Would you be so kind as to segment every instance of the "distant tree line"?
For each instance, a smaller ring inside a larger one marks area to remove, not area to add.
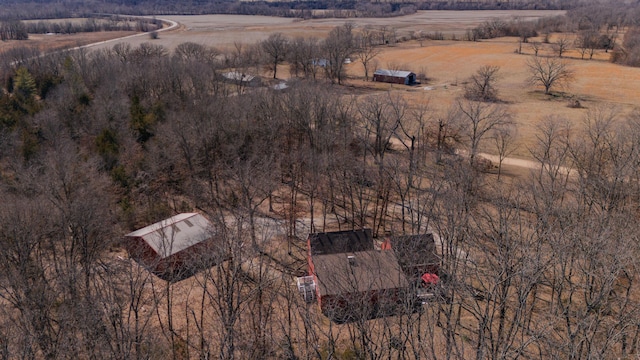
[[[9,40],[26,40],[28,37],[28,31],[25,26],[21,21],[15,20],[9,21],[0,21],[0,40],[4,41]]]
[[[494,19],[486,22],[472,29],[467,30],[463,40],[476,41],[483,39],[488,39],[507,36],[514,36],[521,37],[525,40],[538,35],[533,22],[516,20],[506,21],[498,19]]]
[[[286,1],[276,2],[258,1],[249,2],[231,1],[227,2],[213,1],[189,1],[176,3],[171,1],[161,0],[140,1],[130,0],[113,2],[107,1],[82,1],[73,0],[55,4],[42,1],[20,1],[2,5],[6,10],[0,17],[11,17],[21,19],[34,19],[76,17],[86,16],[95,13],[113,13],[135,15],[174,14],[234,14],[297,17],[311,16],[311,9],[330,10],[325,14],[312,15],[319,17],[348,17],[359,16],[372,17],[396,15],[405,15],[416,10],[548,10],[569,9],[583,4],[576,0],[559,2],[554,0],[534,1],[393,1],[386,2],[368,1],[357,1],[319,0],[292,2]],[[339,10],[350,10],[345,12]]]
[[[630,66],[640,66],[640,44],[638,28],[640,24],[640,8],[634,4],[593,2],[568,10],[565,16],[554,19],[540,19],[537,23],[537,28],[540,33],[548,34],[552,32],[573,32],[577,34],[575,41],[571,44],[556,44],[555,46],[559,51],[559,56],[562,57],[562,49],[572,45],[578,50],[582,58],[592,58],[596,50],[612,51],[611,61]],[[621,33],[624,33],[622,41],[618,42]]]
[[[138,18],[134,19],[115,17],[109,19],[97,18],[87,18],[84,22],[75,22],[69,21],[57,22],[52,20],[24,23],[27,33],[40,34],[50,33],[65,34],[84,32],[115,31],[130,31],[147,32],[160,29],[162,25],[159,20]]]

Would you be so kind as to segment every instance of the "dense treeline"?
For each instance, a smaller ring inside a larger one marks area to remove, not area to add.
[[[560,2],[555,0],[541,1],[395,1],[387,2],[320,0],[297,2],[274,2],[254,1],[250,2],[230,1],[182,1],[178,3],[160,0],[142,1],[133,0],[112,2],[106,1],[80,1],[70,0],[52,4],[45,1],[27,1],[0,3],[6,11],[0,14],[0,18],[30,19],[80,17],[96,13],[112,13],[134,15],[189,14],[236,14],[305,17],[306,16],[327,17],[380,16],[380,9],[385,9],[384,16],[407,14],[410,9],[429,10],[550,10],[567,9],[580,5],[581,1],[564,1]],[[312,9],[330,10],[324,13],[310,14]]]
[[[120,31],[132,31],[147,32],[157,30],[163,26],[159,20],[151,19],[134,19],[134,20],[118,17],[112,17],[108,19],[91,17],[81,22],[63,21],[59,22],[55,21],[43,21],[22,23],[27,33],[38,34],[54,33],[59,34],[71,34],[81,32]]]
[[[107,50],[38,56],[18,51],[4,54],[0,103],[0,263],[0,354],[7,358],[276,358],[451,359],[556,358],[569,359],[635,357],[638,351],[640,308],[638,202],[640,198],[640,114],[622,116],[613,108],[595,108],[586,113],[582,126],[571,126],[560,117],[548,118],[537,129],[530,155],[541,165],[527,177],[505,181],[485,172],[486,164],[477,156],[480,149],[494,148],[503,157],[514,144],[510,114],[498,103],[460,99],[446,112],[432,112],[424,102],[410,103],[396,93],[349,94],[348,90],[323,79],[340,82],[341,68],[314,70],[307,61],[317,56],[299,52],[285,57],[297,79],[284,92],[223,82],[218,74],[235,68],[251,74],[268,65],[275,73],[284,61],[277,47],[285,41],[277,35],[256,46],[239,47],[228,53],[186,42],[173,52],[149,43],[134,49],[124,44]],[[417,311],[410,305],[396,316],[370,320],[364,316],[342,325],[327,322],[314,304],[306,305],[291,284],[293,276],[304,273],[304,232],[367,227],[380,236],[388,232],[411,234],[433,229],[438,233],[444,283],[440,298]],[[189,279],[173,284],[159,280],[124,255],[118,244],[123,233],[180,212],[197,210],[209,216],[233,257]],[[349,43],[359,41],[348,24],[333,30],[326,42],[295,38],[296,48],[323,52],[319,56],[334,60],[349,55]],[[263,228],[267,217],[274,218],[275,229]],[[467,157],[453,156],[453,148],[464,149]],[[300,220],[311,226],[301,230]]]
[[[28,32],[26,28],[22,22],[15,20],[11,21],[0,21],[0,40],[4,41],[9,40],[26,40],[28,37]]]
[[[536,27],[538,32],[546,34],[554,32],[571,32],[576,33],[576,38],[573,44],[556,44],[561,56],[562,48],[575,47],[580,53],[583,59],[588,55],[591,60],[596,49],[602,49],[608,52],[612,50],[611,62],[632,66],[639,66],[640,50],[637,30],[640,17],[640,8],[632,4],[605,4],[596,2],[583,5],[570,10],[565,16],[554,19],[543,19],[539,20]],[[621,43],[617,40],[622,38]]]
[[[622,31],[626,28],[638,26],[638,20],[640,16],[640,10],[637,6],[623,3],[615,4],[586,3],[568,10],[566,14],[554,17],[544,17],[534,22],[518,21],[509,21],[495,20],[486,22],[468,32],[467,39],[472,40],[484,39],[508,36],[521,36],[526,38],[544,34],[563,32],[572,32],[579,33],[590,32],[609,34],[613,32],[617,33]]]

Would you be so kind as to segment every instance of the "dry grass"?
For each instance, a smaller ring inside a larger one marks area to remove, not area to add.
[[[250,44],[265,39],[272,33],[280,32],[290,37],[298,36],[324,38],[332,28],[348,22],[354,23],[356,27],[364,27],[369,26],[378,27],[385,26],[389,29],[395,29],[398,36],[403,36],[419,30],[426,32],[440,31],[449,35],[454,34],[459,37],[468,29],[474,27],[483,22],[496,18],[507,20],[518,17],[522,19],[535,19],[544,16],[551,16],[564,13],[564,11],[420,11],[414,14],[402,17],[341,19],[334,18],[305,20],[263,16],[234,15],[163,16],[159,17],[176,21],[184,25],[176,31],[162,33],[154,43],[162,45],[170,49],[175,48],[178,44],[189,41],[217,47],[223,49],[233,47],[234,43]],[[134,46],[137,46],[148,39],[141,37],[126,40]]]
[[[43,52],[47,52],[85,45],[102,41],[119,38],[135,34],[137,33],[133,31],[112,31],[108,32],[97,32],[87,33],[65,34],[67,35],[59,34],[48,35],[44,34],[29,34],[29,40],[13,40],[0,42],[0,53],[15,48],[25,47],[38,50]]]
[[[375,85],[379,89],[405,92],[408,100],[416,102],[428,101],[431,109],[436,113],[446,110],[464,93],[463,82],[480,67],[484,65],[500,66],[499,96],[511,113],[518,126],[522,144],[514,155],[528,157],[527,148],[532,145],[536,127],[545,119],[552,116],[565,119],[574,126],[580,126],[585,114],[591,108],[602,106],[614,106],[619,108],[622,114],[627,114],[637,108],[637,100],[640,95],[640,69],[621,66],[597,59],[591,60],[581,60],[579,55],[575,51],[567,54],[567,61],[575,73],[574,80],[568,87],[555,89],[562,92],[554,96],[547,96],[542,93],[541,88],[527,84],[528,70],[525,62],[532,56],[531,49],[523,44],[523,54],[515,53],[519,41],[515,38],[502,38],[481,42],[437,41],[425,42],[421,48],[416,42],[403,43],[398,46],[385,48],[378,58],[378,67],[400,66],[404,69],[419,72],[425,71],[430,81],[418,87],[409,87],[397,85]],[[350,75],[355,78],[364,77],[364,72],[360,64],[354,62],[348,69]],[[579,100],[583,108],[572,108],[568,106],[569,98],[575,98]],[[549,48],[540,52],[541,56],[551,54],[550,44]],[[598,53],[598,59],[607,55]],[[490,153],[492,149],[484,149]]]

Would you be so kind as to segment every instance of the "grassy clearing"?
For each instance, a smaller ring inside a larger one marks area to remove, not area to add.
[[[602,106],[613,106],[619,109],[621,115],[626,115],[637,109],[637,100],[640,96],[640,69],[616,65],[601,59],[607,56],[603,51],[593,60],[581,60],[578,52],[568,52],[567,59],[575,74],[573,82],[568,87],[554,89],[554,96],[543,95],[542,88],[527,84],[528,72],[526,62],[532,55],[530,48],[523,44],[523,54],[516,53],[518,38],[502,38],[489,41],[477,42],[447,41],[427,41],[421,46],[416,42],[409,42],[385,48],[377,59],[379,68],[394,67],[419,72],[425,69],[429,82],[418,87],[408,87],[388,84],[374,85],[376,89],[403,92],[408,100],[414,102],[428,101],[431,109],[436,113],[446,111],[464,91],[463,86],[467,78],[483,65],[500,66],[499,96],[511,113],[518,126],[521,138],[520,147],[513,155],[527,157],[529,147],[533,145],[536,127],[547,118],[554,117],[565,119],[574,126],[581,126],[582,120],[589,109]],[[349,65],[348,72],[354,78],[364,77],[364,71],[359,63]],[[583,107],[579,108],[568,107],[571,99],[577,99]],[[550,45],[545,45],[549,48],[544,50],[544,57],[551,54]]]

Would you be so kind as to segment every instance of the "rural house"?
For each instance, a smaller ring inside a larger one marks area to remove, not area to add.
[[[379,69],[375,71],[373,77],[373,81],[378,82],[393,83],[397,84],[412,85],[416,83],[416,74],[412,72],[408,71],[392,70]]]
[[[391,311],[405,299],[409,284],[398,262],[394,252],[375,250],[370,229],[362,230],[310,234],[308,240],[309,276],[313,278],[317,300],[324,315],[336,321],[344,321],[356,316],[368,317]]]
[[[177,280],[188,277],[200,269],[225,259],[224,252],[216,242],[211,224],[205,217],[196,213],[182,213],[130,233],[125,236],[124,246],[132,258],[160,277],[166,280]]]

